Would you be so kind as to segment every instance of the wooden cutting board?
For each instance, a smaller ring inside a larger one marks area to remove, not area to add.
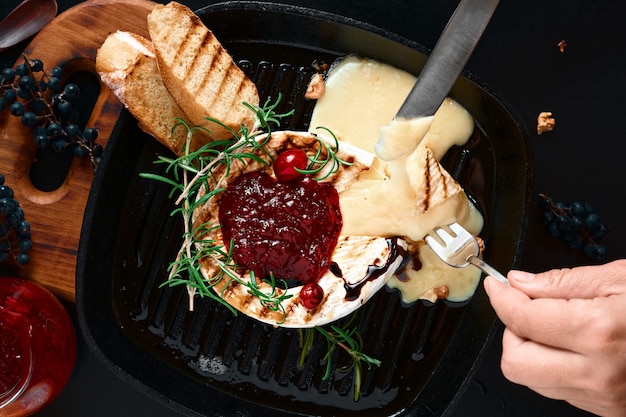
[[[42,191],[33,185],[29,176],[29,171],[37,149],[32,138],[32,131],[21,125],[20,119],[3,112],[0,116],[0,173],[5,174],[5,183],[13,189],[27,220],[31,223],[33,247],[30,262],[25,266],[15,266],[19,275],[41,284],[60,297],[71,301],[75,301],[76,261],[84,211],[94,174],[94,170],[89,158],[74,158],[68,174],[63,184],[53,191]],[[78,71],[89,71],[95,73],[95,58],[97,50],[109,33],[125,29],[149,38],[146,17],[156,3],[144,0],[89,0],[62,13],[38,34],[24,52],[28,56],[42,60],[47,70],[59,65],[64,68],[64,78]],[[87,125],[99,129],[98,142],[104,147],[122,110],[123,106],[107,87],[101,85],[99,97]]]

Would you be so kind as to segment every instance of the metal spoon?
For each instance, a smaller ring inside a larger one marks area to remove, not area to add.
[[[56,0],[24,0],[4,19],[0,23],[0,52],[5,50],[28,38],[39,31],[55,17],[58,10],[58,6]]]

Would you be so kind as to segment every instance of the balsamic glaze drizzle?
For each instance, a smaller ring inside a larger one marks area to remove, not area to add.
[[[344,280],[344,287],[346,291],[346,295],[345,299],[348,301],[353,301],[359,297],[362,287],[368,282],[376,279],[388,271],[391,265],[400,255],[403,259],[398,269],[404,268],[408,262],[410,258],[409,254],[403,247],[398,244],[398,237],[394,237],[392,238],[387,238],[386,240],[391,253],[385,264],[380,266],[374,265],[369,265],[367,272],[363,279],[355,283],[349,283]],[[341,271],[338,266],[334,270],[331,264],[331,271],[337,276],[342,278]],[[339,275],[334,271],[338,269]]]

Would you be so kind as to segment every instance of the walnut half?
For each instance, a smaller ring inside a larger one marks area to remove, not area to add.
[[[325,91],[325,82],[321,74],[317,73],[312,78],[308,86],[305,94],[305,98],[310,99],[318,99],[324,95]]]
[[[545,132],[548,132],[553,130],[555,126],[555,120],[552,116],[552,112],[541,112],[537,119],[537,134],[540,135]]]

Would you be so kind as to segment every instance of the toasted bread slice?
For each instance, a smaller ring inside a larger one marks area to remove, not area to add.
[[[176,118],[187,119],[187,117],[172,97],[162,82],[151,41],[130,32],[117,31],[109,35],[97,52],[96,61],[96,69],[103,83],[108,86],[139,122],[140,128],[157,139],[179,156],[186,140],[187,130],[181,127],[172,130],[176,123]],[[208,142],[211,139],[200,131],[193,136],[191,148],[196,149]]]
[[[171,2],[166,5],[156,5],[148,16],[148,25],[162,79],[164,83],[178,104],[189,117],[193,124],[206,127],[214,139],[232,138],[232,133],[221,125],[207,120],[209,118],[219,121],[235,132],[239,132],[242,124],[251,129],[254,121],[254,112],[242,103],[258,106],[259,100],[258,93],[255,85],[236,64],[214,35],[189,8],[175,2]]]

